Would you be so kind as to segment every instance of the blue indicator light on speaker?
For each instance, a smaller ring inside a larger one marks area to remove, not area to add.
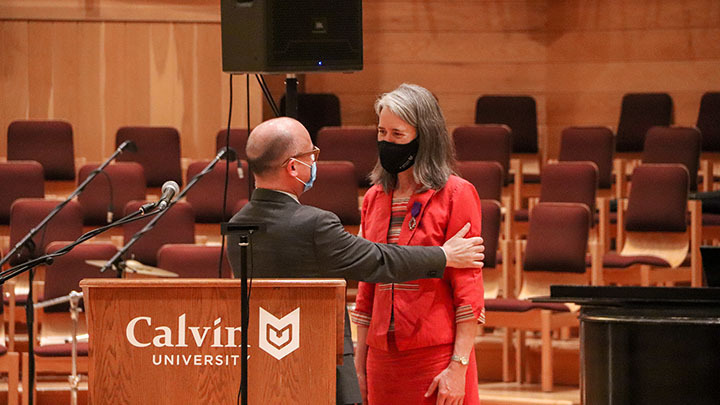
[[[322,61],[318,61],[317,64],[318,66],[322,66],[323,64],[323,62]]]

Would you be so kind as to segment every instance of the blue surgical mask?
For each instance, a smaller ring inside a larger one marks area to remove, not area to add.
[[[316,162],[314,162],[310,165],[306,163],[296,159],[294,159],[295,161],[304,165],[308,167],[310,167],[311,171],[310,178],[306,183],[297,177],[295,177],[296,179],[304,185],[303,193],[304,193],[311,189],[316,179],[317,171],[317,166]]]

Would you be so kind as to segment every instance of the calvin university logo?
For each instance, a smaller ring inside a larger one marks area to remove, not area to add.
[[[300,347],[300,341],[300,308],[297,308],[285,316],[279,319],[261,307],[259,309],[259,347],[266,352],[278,360],[280,360]]]

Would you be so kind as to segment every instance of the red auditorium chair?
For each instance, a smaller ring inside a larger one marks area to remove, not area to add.
[[[707,92],[702,95],[696,126],[702,134],[703,142],[702,151],[716,152],[720,151],[720,92]]]
[[[195,220],[200,223],[218,223],[228,221],[234,213],[233,209],[240,200],[249,198],[249,173],[247,161],[235,161],[230,163],[229,170],[227,203],[225,216],[223,219],[223,191],[225,183],[225,173],[227,165],[226,161],[222,160],[217,163],[215,167],[195,184],[186,194],[187,201],[191,204],[195,214]],[[195,161],[189,165],[186,176],[189,181],[206,167],[209,161]]]
[[[42,308],[35,308],[34,343],[35,375],[31,377],[36,383],[38,374],[71,375],[71,355],[72,325],[69,302]],[[46,267],[44,282],[36,282],[35,292],[42,292],[43,299],[47,300],[67,296],[72,290],[80,292],[79,282],[83,279],[92,278],[111,278],[117,275],[111,270],[101,273],[99,268],[86,263],[85,260],[109,260],[117,251],[116,247],[109,243],[86,242],[77,246],[65,255],[55,258],[53,264]],[[78,343],[78,373],[88,375],[88,339],[81,339]],[[23,353],[22,362],[23,403],[27,403],[29,391],[28,353]],[[78,335],[87,334],[87,326],[84,314],[81,311],[78,326]],[[64,247],[68,242],[54,242],[47,246],[47,253],[52,253]],[[37,393],[37,383],[33,385]],[[62,379],[67,382],[67,376]]]
[[[498,162],[492,161],[457,161],[456,168],[459,175],[473,184],[481,200],[495,200],[502,203],[504,207],[511,207],[510,197],[503,197],[502,194],[504,175],[502,166]],[[503,234],[507,238],[509,238],[511,229],[511,221],[506,220],[506,216],[502,214]]]
[[[680,164],[643,164],[634,169],[627,207],[622,204],[618,205],[618,225],[617,252],[607,252],[603,258],[602,283],[624,285],[673,285],[677,283],[689,283],[693,286],[701,286],[701,267],[699,254],[700,232],[700,210],[699,201],[688,201],[689,176],[686,167]],[[690,210],[690,226],[688,226],[687,214]]]
[[[193,244],[195,240],[195,215],[192,207],[188,202],[180,201],[173,205],[165,215],[157,222],[155,227],[147,233],[130,248],[125,258],[137,260],[144,264],[153,266],[157,265],[157,252],[164,244],[175,243]],[[146,219],[123,225],[124,244],[128,242],[136,232],[140,231],[150,219]],[[125,208],[125,216],[139,209],[146,201],[130,201]]]
[[[229,146],[237,152],[238,159],[242,160],[246,160],[246,147],[248,136],[247,129],[231,128],[230,133],[230,139]],[[220,129],[216,136],[216,151],[217,151],[226,146],[226,141],[227,129]]]
[[[512,179],[510,173],[512,149],[512,138],[510,128],[505,125],[490,125],[461,126],[455,129],[452,134],[455,146],[458,161],[487,161],[496,162],[500,164],[503,170],[503,185],[509,185]]]
[[[340,100],[335,94],[325,93],[301,93],[297,95],[297,107],[298,119],[305,127],[308,131],[314,144],[316,144],[316,137],[318,132],[322,127],[329,126],[341,126],[341,117]],[[281,100],[280,109],[282,114],[285,115],[285,106],[286,100],[284,95]]]
[[[357,186],[366,188],[370,186],[368,176],[375,166],[378,160],[377,141],[377,128],[345,127],[324,127],[317,133],[317,146],[322,152],[323,159],[331,161],[349,161],[354,164],[356,171]]]
[[[355,179],[355,168],[351,162],[343,161],[319,161],[317,165],[317,181],[312,189],[300,196],[300,200],[303,204],[310,205],[333,212],[339,217],[341,222],[349,231],[356,233],[359,228],[360,220],[360,213],[358,199],[358,188]]]
[[[610,200],[624,198],[626,190],[626,179],[624,175],[624,167],[621,159],[614,160],[615,143],[613,131],[606,127],[568,127],[561,132],[560,148],[558,161],[562,162],[585,161],[593,162],[598,169],[598,185],[596,203],[599,215],[598,221],[599,225],[599,234],[605,235],[603,243],[604,249],[610,249],[611,236],[615,234],[612,227],[616,220],[610,211]]]
[[[62,121],[14,121],[8,126],[7,147],[7,160],[36,160],[44,167],[45,180],[75,180],[75,163],[73,143],[73,132],[72,127],[69,123]]]
[[[218,262],[221,246],[200,245],[186,244],[166,244],[159,249],[157,256],[158,267],[178,274],[180,278],[218,278]],[[223,253],[222,278],[232,278],[232,271],[227,256],[227,251]]]
[[[616,151],[626,154],[625,158],[636,158],[643,148],[646,134],[649,129],[654,126],[670,126],[673,122],[673,101],[669,94],[665,93],[630,93],[624,95],[622,100],[621,111],[616,137]]]
[[[43,167],[37,161],[10,161],[8,162],[0,162],[0,196],[0,224],[8,225],[10,218],[10,208],[13,202],[20,198],[44,198],[44,186]]]
[[[689,188],[692,193],[698,190],[698,175],[700,167],[700,158],[702,141],[702,137],[698,129],[691,127],[658,127],[656,126],[649,129],[646,135],[642,156],[642,164],[651,164],[678,163],[686,167],[690,176],[689,181]],[[707,172],[702,174],[707,177]]]
[[[126,151],[117,157],[117,161],[131,161],[140,163],[143,167],[148,187],[160,187],[167,181],[174,181],[182,185],[180,136],[176,128],[164,127],[121,127],[116,134],[116,146],[127,140],[132,140],[137,146],[137,152]]]
[[[0,162],[0,202],[0,252],[5,252],[9,251],[9,232],[10,210],[12,203],[19,198],[44,198],[45,194],[44,189],[44,178],[42,165],[35,161],[11,161],[7,162]]]
[[[123,217],[125,205],[131,200],[144,200],[146,196],[146,182],[143,168],[139,163],[131,162],[119,162],[109,165],[92,180],[78,197],[78,201],[82,209],[84,225],[100,226]],[[88,164],[81,167],[78,173],[78,183],[82,182],[100,165],[96,164]],[[112,218],[107,214],[112,213]]]
[[[527,331],[541,332],[541,385],[543,391],[553,391],[553,359],[552,332],[559,329],[578,325],[577,313],[565,304],[545,304],[532,302],[529,298],[549,295],[550,284],[590,285],[599,269],[598,250],[593,246],[589,272],[587,266],[587,258],[591,213],[586,205],[577,203],[539,203],[531,216],[527,240],[516,240],[515,255],[516,268],[515,279],[517,298],[486,299],[486,326],[505,328],[508,336],[512,336],[513,330],[519,330],[516,354],[516,380],[523,383],[526,347],[525,336]],[[509,375],[509,338],[503,341],[504,374]]]
[[[549,202],[560,203],[580,203],[588,207],[591,213],[595,213],[596,196],[598,181],[597,167],[593,162],[583,161],[579,162],[565,162],[549,163],[545,165],[541,174],[541,190],[538,202],[543,203]],[[515,212],[513,227],[513,235],[518,236],[527,234],[528,228],[528,219],[533,216],[535,203],[531,203],[529,210],[519,210]]]
[[[536,103],[533,97],[522,95],[484,95],[477,99],[475,124],[501,124],[509,126],[512,136],[512,143],[513,163],[511,168],[515,173],[516,178],[523,180],[516,185],[514,199],[515,209],[520,208],[523,204],[523,198],[537,196],[539,192],[539,175],[544,159],[542,151],[538,146],[537,111]]]
[[[479,161],[496,162],[501,165],[503,172],[503,196],[500,201],[507,212],[506,214],[510,213],[519,207],[521,189],[520,184],[511,177],[510,167],[521,166],[511,158],[512,152],[512,140],[510,128],[505,125],[498,125],[488,124],[484,125],[464,126],[458,127],[452,132],[458,161],[463,162]]]
[[[717,165],[720,161],[720,92],[705,92],[702,97],[700,104],[696,126],[700,131],[702,135],[702,159],[703,173],[713,173],[713,166]],[[716,179],[713,174],[713,177],[704,178],[704,190],[709,191],[714,189],[713,185]]]
[[[610,197],[617,196],[610,192],[613,184],[614,133],[607,127],[569,127],[564,129],[561,134],[559,155],[557,161],[591,161],[598,167],[598,188],[599,194],[605,197]],[[608,190],[603,192],[600,190]]]
[[[32,240],[35,245],[34,252],[29,252],[24,248],[19,255],[10,260],[10,264],[17,264],[41,255],[49,243],[60,240],[76,240],[82,233],[82,214],[79,204],[74,201],[70,201],[47,225],[45,229],[38,232]],[[10,220],[10,246],[15,246],[29,231],[40,223],[61,201],[40,199],[28,199],[22,198],[14,202],[11,207]]]
[[[485,199],[501,201],[502,196],[502,191],[504,174],[502,166],[498,162],[490,161],[458,161],[456,166],[458,175],[467,180],[474,185],[481,200]]]
[[[512,130],[512,153],[535,154],[539,153],[538,141],[536,102],[532,96],[488,95],[483,95],[476,101],[475,124],[501,124],[506,125]]]

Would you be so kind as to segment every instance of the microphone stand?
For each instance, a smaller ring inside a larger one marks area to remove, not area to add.
[[[139,220],[144,218],[142,211],[136,211],[115,222],[90,231],[82,235],[75,241],[52,253],[44,255],[8,269],[0,274],[0,285],[13,278],[42,264],[52,264],[55,257],[61,256],[69,252],[76,246],[114,227]],[[31,404],[34,396],[34,368],[35,364],[34,355],[34,343],[32,331],[32,315],[34,315],[34,308],[32,294],[29,294],[26,306],[26,313],[32,314],[28,319],[28,333],[29,337],[28,352],[28,368],[30,379],[28,383],[29,390],[28,394],[29,402]],[[147,215],[155,215],[162,211],[148,213]]]
[[[62,202],[55,207],[40,223],[33,228],[10,250],[6,256],[0,259],[0,268],[12,258],[24,246],[34,246],[32,240],[35,235],[49,223],[73,198],[77,197],[94,178],[113,160],[127,148],[132,149],[137,149],[133,142],[128,140],[121,144],[111,156],[96,169]],[[34,271],[29,271],[29,288],[27,297],[26,310],[26,322],[28,326],[28,337],[29,341],[28,350],[28,355],[31,359],[34,355],[33,344],[33,333],[32,329],[33,319],[33,315],[32,306],[27,304],[32,302],[33,292],[33,285]],[[29,381],[29,404],[33,405],[33,381]],[[29,370],[31,376],[34,372],[34,364],[32,361]],[[5,272],[0,272],[0,277],[6,274]],[[41,263],[39,263],[27,269],[29,270]],[[30,248],[32,254],[34,254],[34,248]]]
[[[131,239],[110,259],[106,263],[99,272],[103,272],[113,266],[117,268],[119,276],[121,276],[123,259],[122,258],[132,246],[156,225],[158,221],[162,218],[176,202],[183,198],[192,187],[203,177],[212,170],[217,163],[227,154],[228,156],[227,161],[235,160],[237,155],[233,149],[224,147],[220,150],[216,156],[204,169],[191,179],[188,183],[172,201],[139,231],[133,235]]]

